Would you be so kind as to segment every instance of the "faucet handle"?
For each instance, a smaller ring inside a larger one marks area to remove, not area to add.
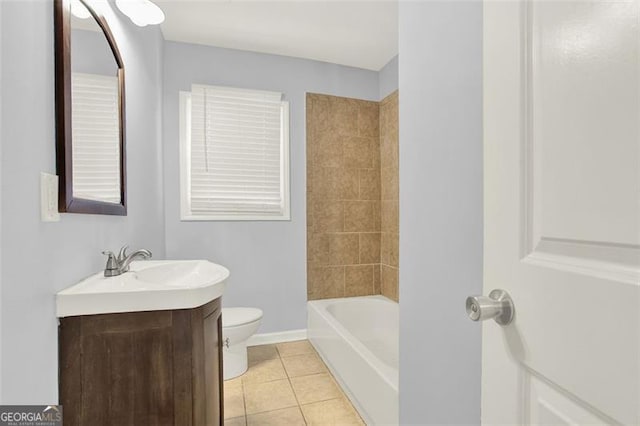
[[[121,263],[123,262],[127,255],[126,252],[129,246],[127,245],[129,244],[125,244],[120,250],[118,255],[117,258],[118,262]]]
[[[108,256],[107,262],[105,267],[104,276],[107,277],[114,276],[113,271],[117,271],[118,269],[118,262],[113,252],[107,250],[102,252],[102,254]]]

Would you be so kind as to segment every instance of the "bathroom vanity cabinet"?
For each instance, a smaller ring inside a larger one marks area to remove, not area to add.
[[[222,339],[220,298],[199,307],[188,309],[76,316],[60,318],[59,333],[59,358],[60,402],[63,406],[64,426],[89,425],[146,425],[206,426],[223,425]]]

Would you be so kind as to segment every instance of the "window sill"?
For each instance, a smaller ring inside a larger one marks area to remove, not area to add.
[[[290,213],[285,215],[277,215],[279,216],[271,215],[181,215],[180,222],[197,222],[204,221],[219,222],[226,221],[224,222],[235,221],[291,221]]]

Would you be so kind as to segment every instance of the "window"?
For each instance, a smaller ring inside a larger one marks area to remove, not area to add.
[[[181,220],[290,220],[289,193],[289,159],[288,102],[282,101],[282,93],[199,85],[193,85],[191,92],[180,92],[180,133],[181,181]]]

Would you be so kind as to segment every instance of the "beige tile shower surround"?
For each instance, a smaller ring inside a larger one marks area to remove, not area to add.
[[[399,293],[399,179],[398,101],[398,92],[396,91],[381,101],[380,106],[380,136],[381,180],[381,242],[380,246],[381,276],[381,294],[398,302]]]
[[[381,294],[398,301],[398,155],[397,92],[379,102],[367,101],[315,94],[307,94],[307,291],[309,300],[317,299]]]

